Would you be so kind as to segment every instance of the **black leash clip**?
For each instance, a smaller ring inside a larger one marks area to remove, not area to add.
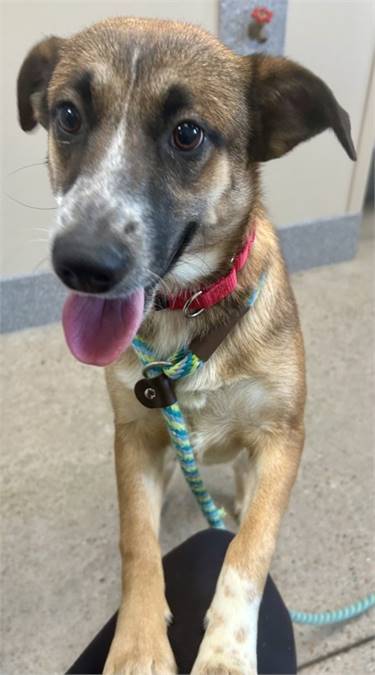
[[[163,408],[171,405],[177,401],[174,390],[174,382],[163,373],[157,376],[151,378],[147,377],[148,371],[158,366],[167,366],[171,363],[164,361],[156,361],[147,365],[143,370],[144,378],[138,381],[134,388],[135,395],[140,403],[146,407],[155,409],[159,408]]]

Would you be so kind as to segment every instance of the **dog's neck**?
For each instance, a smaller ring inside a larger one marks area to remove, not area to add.
[[[174,293],[183,291],[189,288],[193,290],[213,282],[228,272],[231,266],[231,257],[240,251],[244,241],[251,231],[252,224],[257,222],[257,230],[256,241],[251,253],[244,266],[238,274],[238,284],[236,290],[222,301],[201,314],[193,318],[186,317],[182,311],[171,311],[167,309],[160,311],[151,310],[140,331],[141,336],[151,344],[156,354],[161,358],[167,358],[182,346],[187,345],[196,337],[204,335],[227,319],[229,313],[244,303],[259,282],[260,277],[267,267],[270,254],[278,249],[277,241],[273,228],[262,211],[252,214],[242,231],[238,233],[237,238],[233,243],[231,248],[225,247],[225,254],[223,259],[223,246],[221,246],[221,259],[218,245],[207,250],[212,260],[216,259],[220,262],[210,273],[194,278],[189,285],[178,285],[174,282],[172,289]]]
[[[176,294],[157,294],[155,301],[155,310],[161,310],[177,311],[182,310],[187,318],[194,318],[200,313],[209,309],[217,304],[233,293],[236,289],[238,284],[238,274],[245,265],[254,245],[256,233],[256,221],[251,226],[250,231],[240,251],[232,255],[228,263],[229,271],[225,274],[217,277],[213,283],[209,284],[201,284],[195,289],[184,289]],[[219,257],[218,251],[213,250],[212,258]]]

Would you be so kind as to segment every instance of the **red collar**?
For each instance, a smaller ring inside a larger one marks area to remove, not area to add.
[[[221,301],[233,292],[237,286],[237,274],[244,266],[253,247],[255,239],[255,226],[245,243],[241,251],[237,254],[233,260],[233,265],[229,273],[212,284],[206,287],[192,293],[188,290],[184,290],[175,295],[161,296],[157,295],[155,309],[183,310],[186,316],[193,317]]]

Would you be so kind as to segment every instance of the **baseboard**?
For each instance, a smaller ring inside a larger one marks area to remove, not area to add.
[[[279,228],[279,232],[281,243],[290,273],[323,265],[332,264],[351,259],[355,254],[357,245],[362,213],[346,215],[321,221],[313,221]],[[52,273],[43,273],[28,276],[0,279],[1,304],[0,333],[7,333],[27,328],[45,325],[60,320],[62,305],[66,294],[65,290]]]
[[[362,212],[356,214],[344,215],[320,221],[308,221],[298,224],[278,228],[282,247],[288,268],[291,273],[325,265],[338,263],[349,260],[355,256],[357,248],[360,228],[363,216]]]

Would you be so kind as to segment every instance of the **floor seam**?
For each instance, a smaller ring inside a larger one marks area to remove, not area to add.
[[[305,662],[298,666],[297,671],[299,672],[308,667],[318,664],[335,656],[348,652],[371,642],[375,640],[375,635],[372,635],[357,641],[349,644],[320,656]]]

